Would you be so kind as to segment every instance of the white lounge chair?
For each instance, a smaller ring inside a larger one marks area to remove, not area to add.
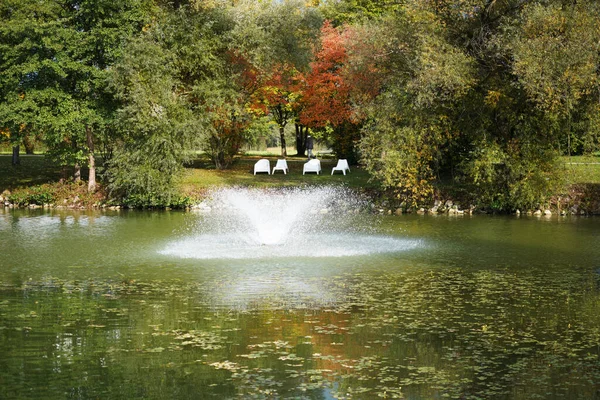
[[[312,159],[303,165],[303,175],[307,172],[316,172],[318,176],[321,171],[321,165],[320,160],[316,159]]]
[[[282,170],[286,175],[289,170],[287,163],[288,162],[284,159],[278,159],[276,165],[273,169],[272,173],[274,174],[276,170]]]
[[[255,176],[257,172],[267,172],[270,176],[271,171],[270,170],[270,163],[268,159],[261,159],[255,163],[254,168],[254,174]]]
[[[337,165],[333,168],[332,169],[331,175],[335,174],[334,173],[334,171],[342,171],[345,176],[346,174],[346,169],[349,173],[350,171],[349,165],[346,159],[339,159]]]

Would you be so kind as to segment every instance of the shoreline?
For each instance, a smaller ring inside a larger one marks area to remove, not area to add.
[[[396,199],[391,201],[384,191],[348,189],[365,199],[368,206],[367,211],[374,214],[399,215],[405,214],[438,215],[466,215],[481,214],[504,215],[518,215],[546,217],[557,216],[593,216],[600,215],[600,185],[592,184],[577,184],[569,186],[569,194],[554,195],[547,205],[525,210],[515,210],[511,212],[498,212],[485,207],[481,207],[468,201],[454,199],[447,195],[439,195],[428,203],[419,205],[415,207],[408,207],[402,202]],[[102,189],[94,193],[86,195],[82,190],[84,184],[70,183],[71,190],[61,190],[61,196],[51,201],[45,202],[37,200],[33,194],[29,200],[24,196],[13,196],[13,192],[6,190],[0,194],[0,208],[17,209],[77,210],[202,210],[207,196],[181,196],[179,204],[148,206],[135,206],[110,199]],[[15,190],[14,193],[31,192],[41,186],[32,186]],[[41,198],[50,199],[48,190]],[[206,193],[209,189],[201,191]]]

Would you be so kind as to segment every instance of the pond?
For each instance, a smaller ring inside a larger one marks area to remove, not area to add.
[[[352,399],[395,398],[418,399],[600,399],[600,219],[579,217],[453,216],[380,216],[352,212],[354,205],[343,205],[344,213],[333,210],[340,202],[314,206],[309,200],[316,193],[283,199],[276,196],[230,199],[224,213],[211,206],[196,212],[155,211],[54,211],[0,209],[0,397],[10,399],[261,398]],[[283,224],[278,238],[258,233],[256,225],[273,218]],[[239,214],[244,203],[260,215]]]

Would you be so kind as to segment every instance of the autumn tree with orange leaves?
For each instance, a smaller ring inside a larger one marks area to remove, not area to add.
[[[294,118],[296,106],[302,93],[303,83],[303,76],[295,67],[289,64],[280,64],[274,66],[271,71],[266,74],[258,90],[253,94],[252,98],[251,109],[258,115],[265,115],[270,114],[278,126],[280,136],[281,154],[284,158],[287,156],[287,145],[285,135],[285,128],[290,121]]]
[[[231,34],[232,42],[231,46],[246,56],[259,72],[259,88],[253,95],[249,105],[256,116],[269,116],[278,126],[282,156],[287,156],[285,130],[288,124],[297,120],[299,101],[303,85],[303,75],[308,69],[314,46],[318,39],[319,31],[322,25],[322,17],[315,5],[303,0],[286,0],[282,1],[241,1],[232,5],[230,10],[236,22]]]
[[[300,123],[318,131],[320,135],[332,148],[338,157],[349,159],[352,163],[357,161],[355,146],[360,137],[360,129],[363,118],[356,104],[372,99],[377,95],[380,81],[376,69],[368,58],[356,58],[354,63],[350,63],[354,48],[363,52],[358,54],[364,55],[365,49],[358,47],[357,33],[354,29],[347,26],[337,30],[330,22],[326,22],[321,31],[321,44],[315,55],[314,60],[310,65],[311,69],[306,78],[306,88],[303,94],[300,116]]]

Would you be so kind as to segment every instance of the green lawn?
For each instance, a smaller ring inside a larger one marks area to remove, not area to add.
[[[336,159],[322,155],[322,174],[318,176],[313,173],[302,176],[302,168],[306,158],[288,157],[289,174],[285,175],[278,170],[273,176],[264,173],[253,175],[253,165],[261,157],[268,158],[271,162],[271,169],[275,164],[278,157],[272,153],[264,153],[240,156],[231,169],[223,170],[216,170],[205,156],[201,154],[197,156],[193,163],[187,166],[179,181],[179,185],[185,193],[193,194],[202,192],[211,187],[232,185],[258,187],[341,184],[353,188],[377,188],[377,183],[369,181],[368,173],[359,167],[352,167],[351,173],[345,176],[338,172],[331,177],[331,169],[336,163]],[[58,181],[62,176],[62,169],[41,155],[21,155],[21,165],[12,167],[10,155],[0,155],[0,192],[17,188]],[[572,184],[600,184],[600,155],[594,156],[584,156],[562,157],[568,182]]]
[[[198,155],[194,162],[187,166],[179,181],[179,185],[185,193],[191,194],[201,192],[211,187],[215,187],[231,185],[260,187],[283,186],[338,184],[343,184],[349,187],[363,187],[367,188],[376,187],[375,182],[369,182],[369,175],[362,169],[353,166],[351,173],[345,176],[338,172],[331,177],[331,169],[337,161],[332,158],[322,158],[322,174],[318,176],[313,173],[302,175],[302,168],[306,159],[302,158],[288,157],[289,174],[285,175],[279,170],[273,175],[268,175],[264,173],[253,175],[253,167],[255,162],[262,157],[270,159],[272,169],[278,157],[274,155],[262,155],[241,156],[231,168],[226,170],[216,170],[205,155]],[[62,176],[62,169],[41,155],[21,155],[21,164],[13,168],[10,155],[0,155],[0,193],[6,189],[12,189],[58,181]],[[85,180],[85,170],[82,176]]]
[[[11,190],[15,188],[36,185],[58,181],[61,177],[62,168],[56,165],[42,155],[20,155],[20,165],[16,166],[11,166],[12,155],[0,155],[0,193],[7,189]]]
[[[593,156],[579,156],[563,157],[561,158],[565,165],[567,182],[573,184],[583,183],[588,184],[600,184],[600,155],[595,155]]]
[[[185,193],[192,193],[212,187],[232,185],[254,187],[291,186],[310,185],[341,184],[356,188],[375,188],[377,183],[369,182],[369,174],[361,168],[351,167],[351,172],[345,176],[338,171],[332,177],[331,170],[336,164],[336,159],[321,159],[322,174],[309,173],[302,175],[303,165],[307,160],[303,158],[288,157],[287,161],[290,172],[286,175],[279,171],[272,175],[264,173],[253,174],[253,168],[256,161],[264,157],[257,156],[243,156],[228,170],[216,170],[207,159],[200,158],[187,168],[179,183]],[[265,157],[271,161],[271,170],[274,166],[278,157],[274,156]]]

